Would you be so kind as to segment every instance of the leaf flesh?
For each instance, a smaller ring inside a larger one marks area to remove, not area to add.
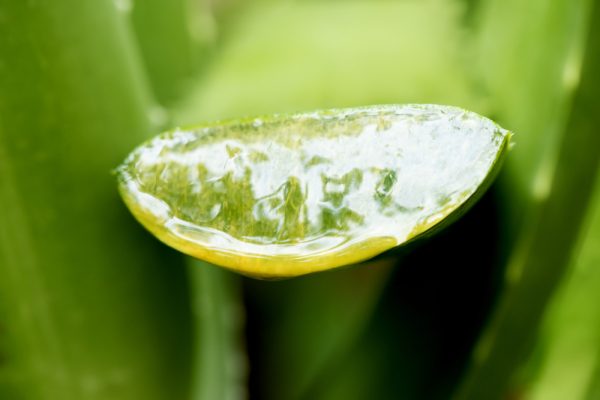
[[[274,116],[218,123],[187,129],[179,129],[160,135],[133,151],[118,170],[121,194],[135,217],[163,242],[187,254],[251,276],[266,278],[289,277],[356,263],[414,239],[438,224],[472,198],[494,172],[511,134],[486,118],[458,108],[433,105],[391,105]]]

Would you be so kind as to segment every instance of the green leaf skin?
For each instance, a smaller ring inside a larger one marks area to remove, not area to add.
[[[131,56],[134,52],[123,21],[111,1],[58,0],[54,1],[0,1],[0,203],[0,398],[10,400],[80,400],[185,399],[189,385],[189,308],[181,258],[159,246],[129,218],[117,195],[111,170],[133,145],[145,139],[152,130],[147,117],[149,101],[141,72]]]
[[[511,134],[485,118],[458,108],[429,105],[391,105],[267,117],[219,123],[165,133],[142,145],[132,153],[118,170],[121,195],[136,218],[162,241],[187,254],[248,275],[266,278],[290,277],[360,262],[414,239],[429,231],[478,194],[495,173]]]

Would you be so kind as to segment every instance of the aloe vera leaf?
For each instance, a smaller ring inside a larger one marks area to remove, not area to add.
[[[192,294],[192,306],[194,317],[194,342],[195,346],[192,371],[192,399],[236,400],[247,398],[245,380],[247,367],[241,341],[243,310],[239,300],[241,289],[240,283],[236,276],[217,267],[201,261],[188,258],[188,271]]]
[[[204,1],[180,0],[146,0],[142,1],[124,0],[121,1],[132,8],[129,10],[132,23],[142,57],[146,66],[147,72],[158,101],[162,104],[167,106],[175,102],[185,94],[190,81],[198,71],[201,64],[201,57],[214,40],[215,33],[208,2]]]
[[[592,24],[587,36],[588,42],[580,81],[571,110],[547,198],[541,203],[515,251],[511,260],[506,291],[475,352],[472,367],[457,395],[461,399],[492,399],[501,397],[507,390],[511,379],[531,350],[545,306],[563,277],[569,263],[575,243],[591,193],[600,158],[600,138],[596,133],[598,114],[595,110],[599,85],[597,72],[600,67],[597,55],[600,50],[599,27],[600,7],[595,2],[589,14]]]
[[[585,219],[586,229],[581,229],[580,250],[574,260],[572,273],[561,282],[546,311],[536,350],[539,354],[536,361],[537,373],[532,382],[526,382],[521,385],[527,399],[535,400],[584,399],[597,376],[596,371],[600,366],[600,315],[597,308],[600,303],[600,246],[600,181],[597,181],[594,195]]]
[[[263,323],[260,335],[254,339],[253,347],[264,350],[256,364],[262,368],[255,372],[255,378],[263,389],[256,396],[267,399],[302,399],[312,393],[313,387],[324,376],[330,377],[338,373],[336,360],[343,359],[347,352],[352,352],[354,344],[362,334],[375,307],[380,293],[394,263],[394,259],[380,259],[359,266],[277,283],[254,281],[246,284],[250,314],[259,313]],[[287,365],[285,373],[279,373],[277,379],[273,380],[273,371],[277,371],[279,365]],[[336,301],[331,299],[332,286],[336,288]],[[277,304],[266,309],[276,298]]]
[[[363,337],[358,339],[350,351],[346,349],[343,354],[331,359],[335,362],[335,370],[328,368],[319,372],[318,379],[314,379],[311,386],[301,398],[306,400],[310,399],[319,400],[362,400],[370,398],[388,398],[397,397],[396,393],[400,393],[401,398],[417,398],[415,394],[404,388],[393,393],[386,387],[377,386],[381,377],[382,361],[381,355],[373,348],[378,345],[361,333]]]
[[[460,28],[461,8],[454,2],[424,0],[419,2],[329,2],[287,3],[253,8],[228,29],[227,40],[215,54],[205,73],[192,89],[189,97],[175,113],[175,119],[182,124],[193,124],[199,121],[320,108],[342,107],[388,103],[426,103],[453,104],[485,114],[486,108],[480,97],[475,95],[462,56],[464,31]]]
[[[133,144],[142,140],[152,129],[147,118],[149,100],[140,70],[132,58],[131,42],[123,22],[111,1],[87,2],[73,0],[46,2],[0,2],[0,88],[0,253],[0,397],[8,399],[74,399],[162,399],[185,398],[188,389],[189,309],[180,258],[157,245],[129,219],[119,200],[110,171]]]
[[[585,399],[588,400],[594,400],[600,398],[600,363],[596,363],[596,368],[593,374],[593,378],[590,383]],[[600,354],[597,356],[600,357]]]
[[[391,105],[274,116],[212,124],[189,129],[180,129],[160,135],[135,149],[118,169],[120,190],[125,202],[138,221],[163,242],[187,254],[250,276],[269,278],[291,277],[357,263],[431,233],[466,209],[486,189],[498,170],[511,134],[484,117],[458,108],[433,105]]]
[[[516,214],[517,224],[521,223],[532,202],[536,204],[546,196],[551,182],[573,92],[576,88],[583,54],[588,14],[588,0],[569,1],[565,0],[552,1],[538,0],[524,2],[516,0],[503,1],[489,0],[481,3],[479,13],[478,32],[475,36],[476,73],[489,96],[490,112],[503,124],[520,133],[518,149],[506,168],[512,206],[509,211]]]

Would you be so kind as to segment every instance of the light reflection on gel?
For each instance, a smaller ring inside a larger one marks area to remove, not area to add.
[[[119,169],[122,194],[131,210],[142,223],[162,240],[185,252],[251,275],[270,276],[290,276],[338,266],[368,258],[424,232],[460,206],[474,194],[493,168],[510,135],[491,121],[458,108],[428,105],[380,106],[271,117],[170,132],[153,139],[136,149]],[[286,264],[291,267],[300,262],[305,269],[285,272]],[[380,238],[385,245],[373,245]]]

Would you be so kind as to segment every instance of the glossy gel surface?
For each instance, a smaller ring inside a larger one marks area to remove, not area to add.
[[[510,134],[488,119],[458,108],[432,105],[407,105],[403,106],[380,106],[269,117],[219,123],[165,133],[144,144],[131,153],[119,170],[120,191],[131,211],[142,224],[165,243],[185,253],[250,276],[269,278],[294,276],[360,262],[412,239],[429,230],[471,199],[487,185],[508,143]]]

